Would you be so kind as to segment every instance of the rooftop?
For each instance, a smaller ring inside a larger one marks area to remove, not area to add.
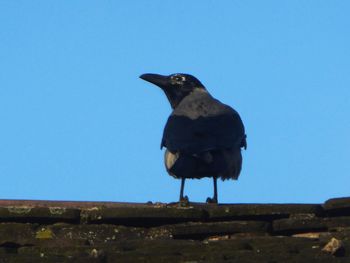
[[[322,204],[214,204],[191,203],[187,206],[182,206],[177,203],[148,203],[144,204],[130,203],[98,202],[35,201],[25,200],[0,200],[0,262],[85,262],[168,262],[291,262],[350,262],[350,197],[331,199]]]

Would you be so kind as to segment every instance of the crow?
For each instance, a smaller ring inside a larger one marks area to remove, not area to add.
[[[214,98],[210,94],[200,81],[193,76],[188,74],[177,73],[167,76],[156,74],[142,74],[140,78],[158,86],[163,90],[170,103],[171,107],[173,111],[169,117],[165,126],[161,143],[161,148],[166,147],[164,158],[165,166],[168,173],[175,178],[181,178],[180,203],[184,202],[188,202],[188,197],[183,195],[184,191],[185,179],[199,179],[205,177],[213,177],[214,193],[212,198],[207,198],[208,203],[218,203],[217,186],[217,177],[223,180],[230,179],[238,179],[242,165],[242,161],[241,148],[246,149],[247,145],[244,125],[238,113],[234,109]]]

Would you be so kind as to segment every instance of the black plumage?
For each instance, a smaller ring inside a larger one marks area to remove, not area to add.
[[[241,171],[242,163],[241,148],[246,148],[247,145],[244,125],[238,113],[231,107],[222,103],[218,100],[212,97],[199,80],[192,76],[187,74],[174,74],[167,76],[155,74],[142,74],[141,78],[158,86],[163,89],[170,103],[173,110],[166,123],[161,144],[161,148],[166,147],[164,160],[168,173],[176,178],[182,178],[180,197],[180,201],[188,200],[183,194],[185,179],[190,178],[194,178],[213,177],[214,183],[214,194],[213,198],[208,198],[207,202],[217,202],[217,178],[226,179],[237,179]]]

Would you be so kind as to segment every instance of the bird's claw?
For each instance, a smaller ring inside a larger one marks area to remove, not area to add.
[[[218,203],[217,198],[212,197],[214,198],[212,198],[208,197],[206,201],[206,203],[213,204],[217,204]]]
[[[189,198],[187,196],[183,196],[185,197],[180,198],[179,203],[180,206],[188,206],[189,204]]]

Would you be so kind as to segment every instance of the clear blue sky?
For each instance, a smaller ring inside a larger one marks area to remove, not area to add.
[[[198,77],[214,96],[238,110],[245,124],[248,137],[248,150],[243,153],[244,161],[242,173],[238,181],[219,182],[219,201],[227,202],[321,202],[331,197],[350,196],[350,1],[231,1],[163,1],[39,1],[1,0],[0,8],[0,198],[126,201],[140,202],[153,201],[169,202],[178,200],[180,182],[167,175],[163,165],[163,152],[159,149],[163,128],[171,108],[161,90],[137,78],[142,73],[168,74],[178,72],[190,73]],[[203,201],[212,194],[212,180],[205,179],[188,181],[185,191],[191,201]]]

